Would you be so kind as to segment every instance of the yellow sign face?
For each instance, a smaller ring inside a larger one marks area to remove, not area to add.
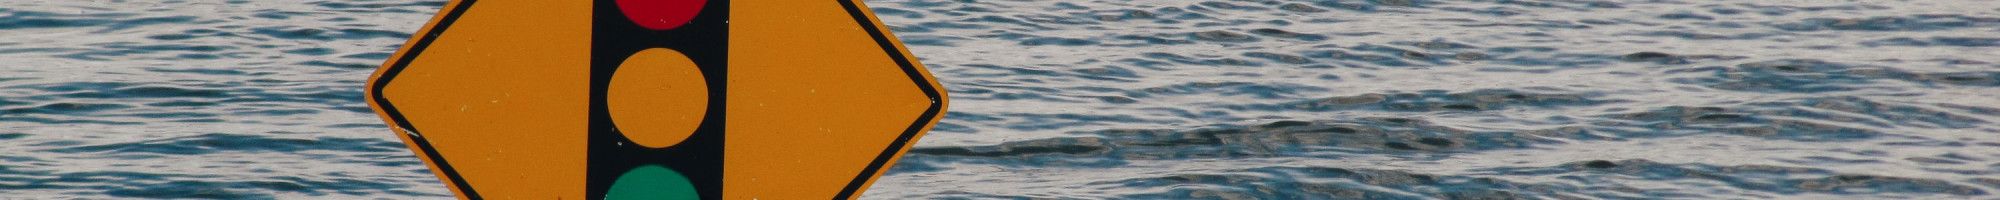
[[[941,87],[858,0],[796,1],[666,0],[454,0],[377,72],[368,85],[370,104],[454,192],[467,199],[850,199],[859,194],[942,116],[947,101]]]

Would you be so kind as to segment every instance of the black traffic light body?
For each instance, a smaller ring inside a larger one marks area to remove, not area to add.
[[[614,0],[594,0],[592,26],[592,39],[589,120],[586,191],[586,196],[591,199],[603,199],[610,188],[623,173],[641,166],[654,165],[668,168],[688,178],[702,199],[720,199],[722,190],[724,137],[728,68],[728,32],[729,0],[707,0],[706,4],[690,22],[679,27],[665,30],[654,30],[641,27],[625,17]],[[607,91],[621,63],[636,53],[650,48],[665,48],[680,52],[696,64],[705,80],[707,91],[707,111],[695,132],[681,143],[658,149],[641,146],[624,136],[612,119],[607,104]]]

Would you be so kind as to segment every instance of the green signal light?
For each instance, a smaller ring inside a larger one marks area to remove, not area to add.
[[[700,199],[692,183],[684,176],[674,170],[656,165],[644,165],[630,170],[619,176],[607,192],[605,198],[607,200],[695,200]]]

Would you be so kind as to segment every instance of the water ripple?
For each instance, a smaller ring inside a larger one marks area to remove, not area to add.
[[[1175,1],[1171,2],[898,0],[868,2],[874,11],[939,78],[954,100],[945,118],[862,197],[886,199],[972,198],[1211,199],[1979,199],[2000,191],[2000,82],[2000,57],[1988,52],[2000,45],[2000,6],[1974,1],[1879,2],[1815,1],[1755,2],[1699,0],[1671,1],[1515,0]],[[447,1],[441,0],[314,0],[301,2],[185,1],[107,3],[74,1],[0,3],[0,104],[1,143],[0,170],[0,196],[24,198],[389,199],[448,198],[449,193],[362,102],[364,79]]]
[[[2000,9],[1961,3],[1648,1],[1356,1],[1345,1],[1034,2],[899,1],[874,4],[901,37],[925,41],[910,47],[924,57],[955,97],[953,112],[870,191],[868,197],[893,198],[1330,199],[1483,199],[1976,198],[1993,195],[1999,144],[1995,89],[2000,58],[1985,53]]]

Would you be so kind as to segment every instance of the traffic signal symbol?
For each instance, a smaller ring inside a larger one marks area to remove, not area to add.
[[[605,158],[593,159],[592,165],[612,166],[592,169],[591,191],[602,191],[603,199],[700,199],[703,193],[678,167],[713,177],[720,165],[720,132],[713,127],[706,131],[701,130],[703,122],[709,120],[710,88],[702,66],[681,52],[661,44],[688,43],[683,41],[717,39],[697,37],[663,37],[662,31],[673,30],[694,20],[704,6],[706,0],[615,0],[616,5],[625,20],[599,16],[594,30],[598,32],[595,43],[627,48],[602,48],[597,54],[617,55],[631,48],[641,48],[616,65],[593,64],[600,69],[609,67],[612,72],[608,85],[604,85],[604,109],[615,129],[610,131],[643,148],[629,148],[621,141],[609,138],[610,144],[599,142],[592,145],[613,145],[609,147],[597,147],[591,155]],[[701,31],[723,31],[712,27],[697,27],[678,31],[683,36],[707,36],[720,35]],[[691,147],[676,147],[697,134],[704,134],[705,140],[694,141]],[[616,178],[606,185],[604,176],[616,174]],[[604,21],[623,21],[644,29],[630,29],[628,24]],[[712,71],[727,66],[705,66]],[[718,17],[709,16],[704,20],[719,21]],[[617,169],[628,165],[630,169]]]
[[[720,199],[726,134],[724,105],[729,91],[723,78],[728,76],[728,10],[730,0],[597,0],[591,24],[592,61],[588,70],[592,71],[593,107],[591,124],[585,199],[627,197],[644,191],[707,199]],[[688,188],[660,188],[683,185]]]

